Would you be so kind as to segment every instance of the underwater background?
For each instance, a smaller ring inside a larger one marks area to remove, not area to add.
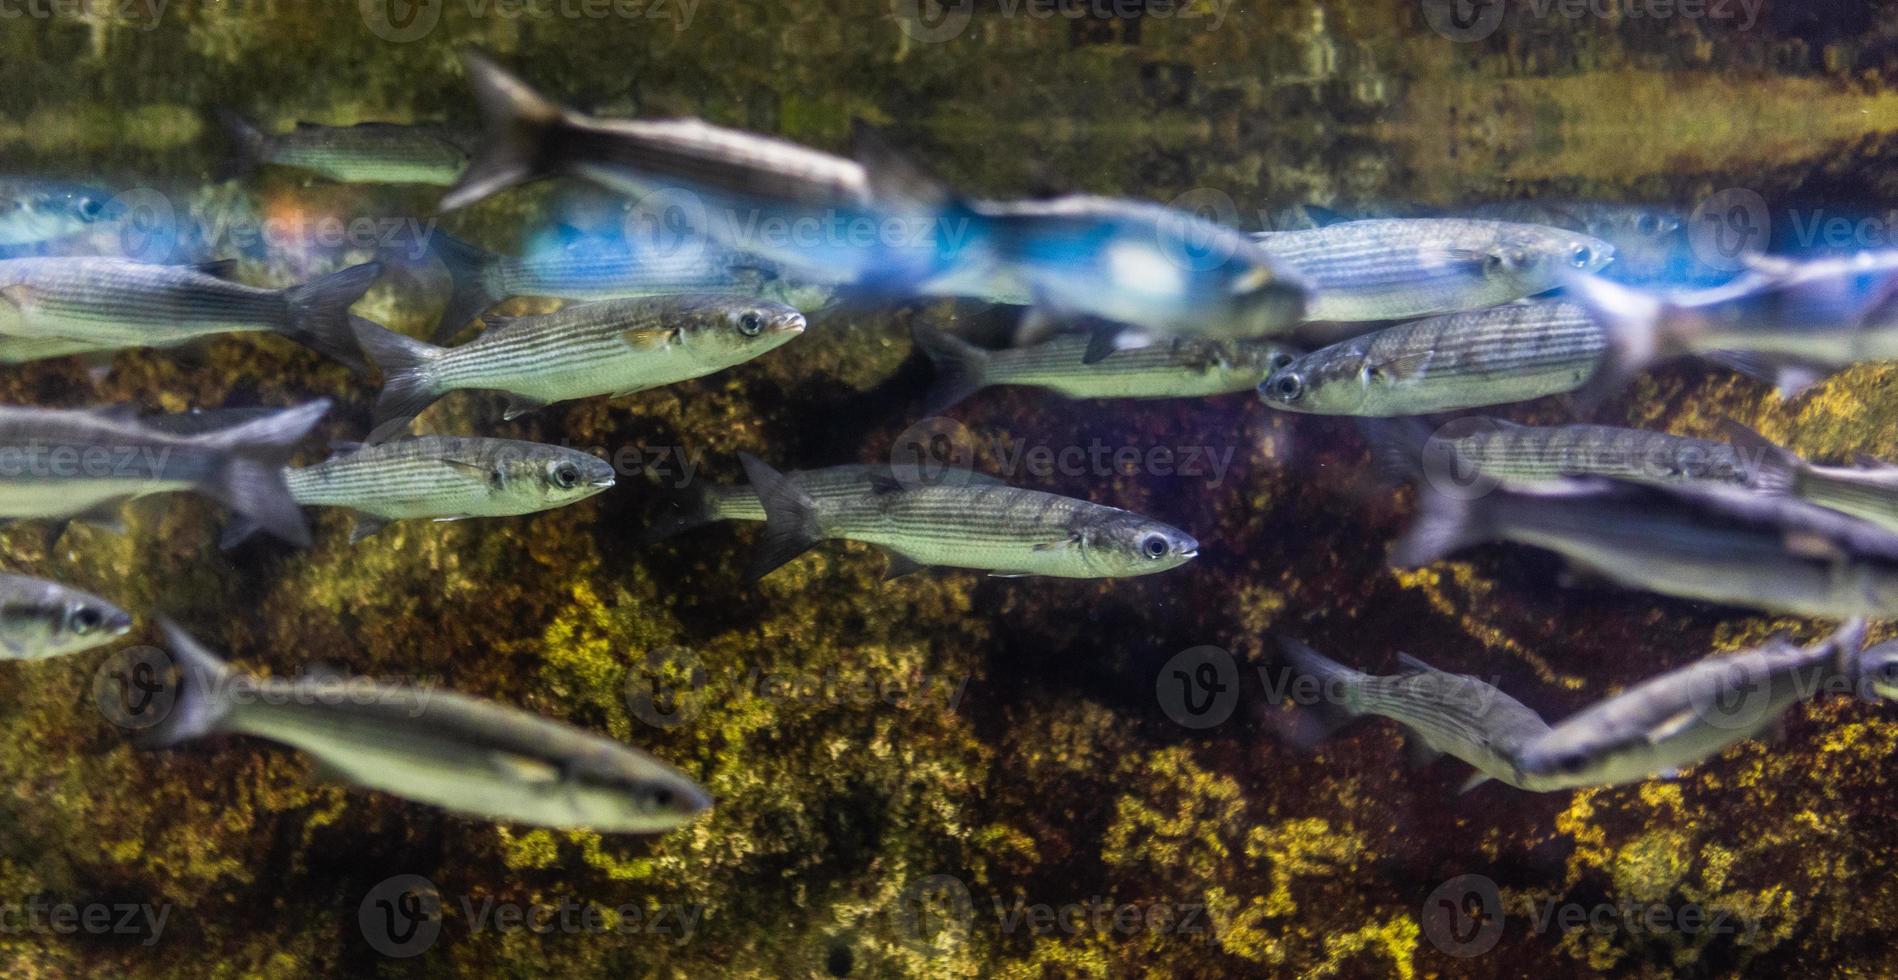
[[[1272,634],[1286,633],[1374,671],[1407,654],[1488,680],[1552,718],[1663,669],[1812,624],[1601,588],[1567,588],[1553,559],[1495,547],[1412,573],[1385,564],[1410,499],[1375,480],[1349,419],[1275,414],[1252,396],[1077,403],[1022,389],[986,390],[922,432],[952,432],[1009,482],[1125,507],[1191,531],[1202,556],[1168,575],[1109,581],[999,579],[947,570],[882,582],[884,559],[866,547],[830,545],[756,585],[742,575],[756,531],[718,526],[648,547],[638,537],[690,461],[699,480],[740,481],[739,450],[788,468],[883,460],[916,434],[929,370],[909,349],[910,323],[956,312],[941,304],[814,312],[808,334],[782,351],[707,378],[615,400],[591,399],[504,422],[494,398],[456,395],[423,417],[424,427],[588,447],[621,466],[620,486],[583,504],[526,518],[397,525],[352,546],[344,516],[326,513],[307,552],[260,540],[220,552],[217,508],[182,496],[132,508],[130,533],[28,524],[0,531],[4,563],[179,619],[243,667],[285,675],[323,665],[483,695],[648,749],[708,787],[718,805],[688,828],[651,838],[495,826],[323,781],[298,752],[245,737],[143,753],[95,705],[98,655],[0,667],[0,902],[101,903],[167,910],[162,935],[0,929],[6,976],[1176,976],[1889,975],[1898,971],[1898,800],[1890,779],[1898,722],[1877,706],[1837,697],[1796,708],[1781,738],[1743,743],[1674,780],[1543,795],[1490,784],[1460,795],[1461,766],[1411,767],[1395,725],[1367,723],[1309,750],[1291,745],[1271,690]],[[1814,222],[1849,217],[1852,247],[1884,246],[1898,184],[1898,13],[1863,3],[1425,3],[1053,2],[664,2],[0,1],[0,151],[8,171],[87,179],[164,201],[179,258],[238,257],[243,282],[286,284],[379,256],[391,265],[356,313],[425,337],[446,300],[446,278],[418,244],[437,229],[513,255],[564,212],[606,206],[557,181],[438,216],[439,188],[335,185],[280,169],[221,183],[220,106],[282,131],[295,122],[474,122],[457,52],[479,45],[549,93],[602,116],[692,115],[842,153],[861,118],[955,184],[995,198],[1056,190],[1223,206],[1248,230],[1296,205],[1453,207],[1513,199],[1653,203],[1686,214],[1755,193],[1775,250],[1815,250]],[[335,399],[323,438],[357,440],[368,428],[374,385],[288,343],[227,337],[192,359],[131,351],[99,382],[68,360],[0,371],[0,401],[49,406],[133,402],[150,411]],[[1592,413],[1593,420],[1706,436],[1733,417],[1813,458],[1898,457],[1893,368],[1861,365],[1786,404],[1760,383],[1685,364],[1656,370]],[[506,928],[480,912],[500,907],[613,909],[607,928]],[[1012,453],[1092,446],[1139,449],[1141,465],[1035,469]],[[415,893],[411,874],[440,898],[426,931],[391,935],[374,899]],[[243,227],[314,229],[325,216],[373,223],[345,240],[298,232],[264,246]],[[1517,422],[1569,422],[1574,407],[1551,399],[1501,410]],[[1506,912],[1471,923],[1440,911],[1472,894]],[[1186,691],[1174,672],[1205,664],[1221,683]],[[1156,446],[1207,466],[1153,466]]]

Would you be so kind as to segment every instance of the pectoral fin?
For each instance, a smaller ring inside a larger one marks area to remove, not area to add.
[[[926,565],[900,553],[889,552],[884,581],[895,579],[923,570]]]
[[[22,284],[16,284],[0,288],[0,300],[12,307],[22,316],[29,315],[36,305],[36,298],[32,288]]]
[[[1489,774],[1479,771],[1470,776],[1459,788],[1459,794],[1466,794],[1492,779]]]
[[[497,751],[489,754],[489,763],[502,775],[522,783],[535,784],[550,784],[559,782],[562,775],[560,768],[546,760],[510,753]]]
[[[1012,578],[1031,577],[1037,573],[1025,571],[1010,571],[998,570],[989,572],[989,577],[1002,578]]]
[[[546,402],[520,395],[510,394],[503,412],[504,420],[511,420],[546,407]]]
[[[1651,743],[1659,743],[1677,735],[1691,727],[1698,718],[1695,709],[1687,708],[1667,718],[1648,732],[1646,738]]]
[[[351,528],[349,542],[353,544],[380,531],[390,522],[386,519],[375,515],[364,513],[358,513]]]
[[[648,351],[662,349],[672,342],[678,339],[681,332],[679,328],[660,325],[638,327],[622,331],[621,338],[630,347],[636,350]]]

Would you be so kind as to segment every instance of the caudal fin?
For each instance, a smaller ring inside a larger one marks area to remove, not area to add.
[[[463,61],[483,123],[483,135],[468,167],[440,203],[441,211],[453,210],[475,202],[507,188],[550,176],[552,171],[545,152],[549,138],[569,117],[564,108],[540,95],[520,79],[477,51],[464,52]]]
[[[349,309],[381,276],[381,263],[369,262],[339,271],[285,291],[289,318],[280,332],[286,337],[342,363],[359,373],[367,370],[353,331]]]
[[[431,340],[438,345],[445,345],[474,319],[506,297],[497,294],[489,283],[488,271],[497,257],[492,253],[466,242],[442,233],[435,233],[430,240],[430,249],[449,274],[451,281],[450,297]]]
[[[222,181],[247,176],[267,161],[269,137],[243,116],[229,109],[220,108],[216,112],[218,123],[225,133],[227,146],[226,155],[214,174],[215,179]]]
[[[1424,483],[1416,491],[1417,510],[1410,528],[1392,549],[1390,560],[1393,566],[1400,568],[1415,568],[1440,560],[1466,547],[1489,540],[1491,533],[1481,504],[1486,498],[1481,495],[1455,495],[1434,490]]]
[[[1748,487],[1758,493],[1779,496],[1796,495],[1799,491],[1799,484],[1810,465],[1802,458],[1751,428],[1732,419],[1723,419],[1720,428],[1731,443],[1748,478]]]
[[[924,402],[924,411],[930,415],[936,415],[957,404],[986,385],[985,375],[990,358],[987,352],[957,337],[951,336],[919,322],[912,327],[913,344],[930,359],[935,376]]]
[[[374,409],[374,426],[366,441],[371,444],[385,441],[404,432],[411,421],[441,396],[434,379],[434,365],[445,351],[366,321],[358,321],[354,328],[361,347],[382,371],[385,380]]]
[[[158,725],[140,734],[136,740],[139,747],[153,749],[169,747],[213,733],[228,710],[229,701],[224,698],[232,672],[221,660],[169,619],[159,619],[171,659],[178,672],[171,709]]]
[[[1347,667],[1324,656],[1302,642],[1281,636],[1278,640],[1284,662],[1295,675],[1307,677],[1317,682],[1317,696],[1297,701],[1299,710],[1280,720],[1278,727],[1282,736],[1300,748],[1311,749],[1351,723],[1356,714],[1349,705],[1351,688],[1368,678],[1365,674]],[[1306,689],[1288,682],[1283,689],[1287,691]]]
[[[783,474],[748,453],[739,453],[748,478],[766,513],[766,521],[759,548],[748,568],[747,577],[755,582],[810,549],[821,540],[821,530],[818,524],[815,502]]]
[[[1667,334],[1669,304],[1659,296],[1634,289],[1597,276],[1573,275],[1564,279],[1566,297],[1584,308],[1602,331],[1603,350],[1594,373],[1573,396],[1584,404],[1596,403],[1615,393],[1639,372],[1665,358],[1683,353]]]
[[[1357,420],[1359,431],[1370,446],[1373,468],[1383,480],[1393,484],[1420,482],[1424,474],[1424,453],[1432,433],[1430,426],[1421,419],[1413,417],[1381,418],[1366,417]]]
[[[283,471],[296,447],[330,408],[328,399],[320,399],[237,426],[213,432],[199,438],[200,444],[224,452],[223,460],[203,491],[270,533],[299,546],[308,546],[312,541],[305,517],[285,482]]]

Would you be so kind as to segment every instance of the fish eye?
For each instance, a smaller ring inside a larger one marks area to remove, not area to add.
[[[1290,365],[1294,359],[1291,354],[1283,353],[1279,353],[1272,357],[1270,363],[1273,370],[1277,370],[1282,369]]]
[[[739,321],[739,328],[741,333],[746,336],[756,336],[763,330],[763,322],[761,317],[754,312],[749,312],[742,315]]]
[[[1592,263],[1595,254],[1588,245],[1576,244],[1571,251],[1571,263],[1578,268],[1585,268]]]
[[[88,197],[82,200],[78,209],[81,216],[88,220],[94,220],[101,216],[103,209],[103,204],[95,198]]]
[[[1283,402],[1295,402],[1302,397],[1305,387],[1301,378],[1296,373],[1282,374],[1268,383],[1272,396]]]
[[[1151,534],[1142,539],[1140,546],[1141,552],[1150,559],[1157,560],[1166,556],[1170,549],[1169,545],[1164,536],[1157,534]]]
[[[1877,673],[1881,680],[1887,683],[1898,684],[1898,659],[1886,661],[1879,666]]]
[[[650,798],[655,807],[662,809],[668,809],[672,807],[675,801],[675,794],[671,789],[661,787],[651,791]]]
[[[571,489],[579,482],[579,474],[577,468],[571,463],[562,463],[555,466],[551,472],[552,481],[559,489]]]
[[[105,617],[97,610],[88,606],[81,606],[73,612],[70,618],[70,624],[73,632],[79,635],[89,634],[103,625]]]

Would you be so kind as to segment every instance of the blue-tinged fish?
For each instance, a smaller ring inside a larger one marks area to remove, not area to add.
[[[133,621],[130,614],[98,596],[53,581],[9,573],[0,573],[0,659],[35,660],[70,654],[98,647],[128,633]]]
[[[171,347],[213,335],[242,332],[273,332],[358,370],[365,368],[347,310],[378,280],[381,265],[372,262],[345,269],[302,285],[274,290],[240,284],[226,279],[235,264],[227,261],[201,266],[155,265],[114,258],[71,257],[0,260],[0,362],[15,363],[49,357],[147,347]]]
[[[31,178],[0,177],[0,247],[32,245],[63,238],[79,233],[99,224],[119,220],[125,213],[124,203],[102,189],[64,182]]]
[[[1597,272],[1615,258],[1615,247],[1588,234],[1533,224],[1454,218],[1354,220],[1309,230],[1268,232],[1255,236],[1266,251],[1303,279],[1313,290],[1304,315],[1316,321],[1395,320],[1480,309],[1543,293],[1559,285],[1563,272]]]
[[[296,445],[328,410],[329,401],[319,400],[244,423],[194,435],[178,435],[140,419],[128,408],[73,410],[0,406],[0,519],[81,519],[118,527],[118,508],[131,499],[159,493],[193,491],[216,499],[280,538],[305,546],[310,541],[307,525],[284,481],[283,469]]]
[[[1405,568],[1425,565],[1482,542],[1507,541],[1550,550],[1614,583],[1677,597],[1795,615],[1836,618],[1888,618],[1898,613],[1898,536],[1866,522],[1805,503],[1731,487],[1635,484],[1603,478],[1565,482],[1499,486],[1480,494],[1438,492],[1426,481],[1417,487],[1418,511],[1410,531],[1392,552],[1392,563]]]
[[[713,799],[689,777],[651,755],[620,742],[508,706],[430,687],[378,683],[359,677],[260,678],[238,674],[184,631],[167,621],[164,634],[180,676],[171,713],[142,741],[150,747],[170,746],[216,734],[252,735],[295,747],[315,757],[323,774],[341,781],[473,818],[557,828],[588,828],[603,832],[660,833],[685,825],[711,807]]]
[[[1855,619],[1822,641],[1802,648],[1778,639],[1758,649],[1712,657],[1643,681],[1562,721],[1520,749],[1518,763],[1525,775],[1571,786],[1611,786],[1677,772],[1774,727],[1790,708],[1853,676],[1864,633],[1864,621]]]

